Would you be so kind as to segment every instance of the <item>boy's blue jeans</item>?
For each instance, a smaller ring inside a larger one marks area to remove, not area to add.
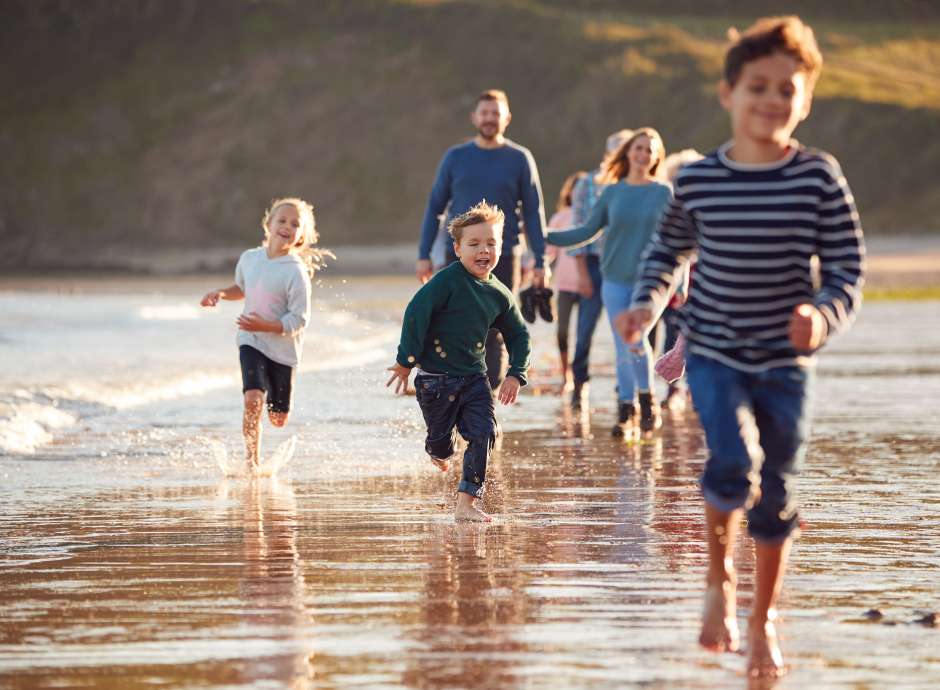
[[[781,367],[755,373],[746,373],[705,357],[689,353],[686,360],[686,374],[694,405],[705,432],[709,455],[701,481],[705,501],[724,513],[743,507],[747,510],[748,530],[756,540],[771,543],[784,541],[799,524],[793,483],[805,453],[810,417],[809,403],[814,379],[813,370],[800,367]]]
[[[495,440],[497,428],[492,390],[486,375],[455,376],[432,374],[418,374],[415,379],[416,396],[427,425],[426,452],[435,459],[446,459],[454,454],[457,431],[469,443],[464,454],[463,475],[457,491],[479,497],[485,479],[487,462]]]
[[[638,391],[648,392],[652,390],[653,374],[652,350],[649,344],[646,331],[638,343],[628,344],[623,341],[613,326],[616,315],[630,307],[633,289],[633,285],[624,284],[604,279],[602,286],[603,305],[606,310],[612,331],[616,354],[616,369],[618,393],[620,402],[633,402]]]

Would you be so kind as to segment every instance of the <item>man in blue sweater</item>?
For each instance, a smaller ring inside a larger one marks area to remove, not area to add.
[[[420,237],[416,276],[423,283],[430,279],[433,271],[430,257],[431,249],[440,226],[439,217],[446,212],[446,223],[485,200],[505,213],[505,223],[501,256],[492,273],[513,292],[517,291],[521,270],[521,248],[519,244],[520,216],[535,260],[534,283],[538,288],[545,285],[544,260],[544,234],[545,220],[542,193],[536,164],[530,151],[506,138],[504,134],[511,120],[507,95],[501,90],[487,90],[479,95],[471,120],[478,133],[472,140],[449,148],[440,163],[427,206]],[[508,360],[498,331],[490,331],[486,344],[488,377],[492,388],[498,388]],[[446,263],[457,261],[452,248],[447,246]]]

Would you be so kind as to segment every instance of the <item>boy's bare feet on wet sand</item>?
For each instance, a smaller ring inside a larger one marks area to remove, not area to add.
[[[447,459],[441,459],[430,457],[431,462],[442,472],[447,472],[449,465]]]
[[[475,506],[475,499],[470,495],[462,492],[458,492],[455,510],[455,521],[485,522],[492,522],[492,517]]]
[[[709,585],[706,590],[701,632],[698,643],[703,647],[714,652],[737,651],[740,645],[740,638],[736,615],[736,588],[734,582],[726,581],[720,584]]]
[[[765,679],[781,677],[786,674],[786,668],[783,662],[782,655],[778,642],[775,626],[772,619],[762,624],[752,622],[748,627],[748,649],[749,655],[747,669],[748,677]]]

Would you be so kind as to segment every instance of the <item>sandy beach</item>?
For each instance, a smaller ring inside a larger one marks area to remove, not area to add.
[[[393,397],[382,386],[394,349],[402,305],[414,289],[413,279],[325,276],[314,291],[317,303],[290,429],[265,436],[266,455],[294,435],[298,451],[276,478],[254,481],[226,477],[219,463],[240,454],[240,402],[231,326],[235,308],[206,313],[193,306],[207,277],[4,282],[0,296],[3,361],[18,361],[1,379],[6,445],[0,464],[0,688],[121,688],[735,688],[745,687],[743,656],[706,654],[695,645],[705,556],[701,542],[702,506],[696,483],[706,453],[693,413],[673,414],[658,439],[625,446],[607,435],[613,417],[612,344],[605,328],[599,330],[590,415],[573,418],[553,393],[553,326],[536,323],[533,385],[515,407],[498,411],[505,430],[490,470],[485,507],[499,517],[492,526],[454,525],[451,515],[456,475],[434,471],[422,451],[422,425],[414,399]],[[940,399],[939,334],[940,301],[869,303],[851,334],[831,344],[820,364],[813,442],[801,482],[804,528],[787,581],[781,630],[791,672],[779,688],[935,687],[940,680],[935,631],[923,621],[937,608],[940,498],[933,478],[940,467],[934,400]],[[750,543],[739,543],[742,618],[750,606]]]

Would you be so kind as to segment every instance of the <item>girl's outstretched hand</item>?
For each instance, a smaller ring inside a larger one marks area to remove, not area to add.
[[[386,370],[393,372],[386,384],[388,388],[394,382],[396,383],[395,388],[395,394],[401,394],[407,391],[408,381],[411,371],[412,370],[397,363]]]
[[[200,305],[204,307],[215,307],[221,299],[221,291],[217,290],[214,290],[209,292],[204,296],[200,302]]]
[[[814,351],[822,345],[827,330],[824,316],[816,307],[808,303],[796,305],[792,313],[789,324],[789,340],[797,351]]]
[[[497,394],[497,398],[502,404],[507,405],[514,403],[516,401],[520,387],[520,381],[513,376],[507,376],[501,385]]]

